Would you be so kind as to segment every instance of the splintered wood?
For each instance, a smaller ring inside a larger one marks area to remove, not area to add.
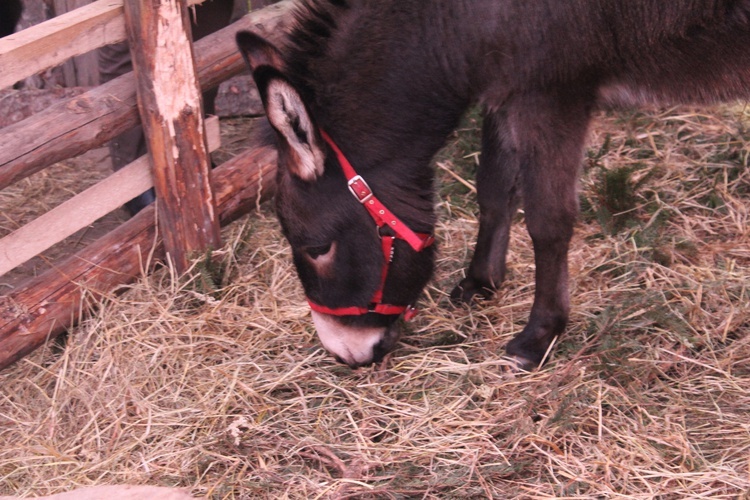
[[[158,201],[159,222],[167,253],[180,274],[187,269],[192,257],[221,246],[220,227],[210,180],[210,160],[204,134],[200,89],[196,73],[190,36],[189,19],[185,2],[178,0],[138,0],[125,3],[126,25],[136,79],[138,101],[142,123],[152,162],[154,185]]]

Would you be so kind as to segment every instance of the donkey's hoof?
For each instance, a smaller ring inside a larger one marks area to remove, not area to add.
[[[495,292],[495,290],[489,286],[471,278],[465,278],[453,289],[450,295],[451,302],[455,305],[469,304],[481,300],[487,300],[492,298]]]
[[[517,374],[529,373],[533,371],[538,367],[538,363],[524,357],[516,355],[506,355],[503,359],[510,362],[505,369],[510,373]]]

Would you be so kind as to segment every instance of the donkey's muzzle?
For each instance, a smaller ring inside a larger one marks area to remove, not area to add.
[[[366,326],[347,324],[341,321],[339,317],[318,312],[313,310],[312,317],[319,337],[325,349],[341,362],[355,368],[372,364],[381,361],[396,345],[400,337],[401,332],[397,321],[387,326]]]

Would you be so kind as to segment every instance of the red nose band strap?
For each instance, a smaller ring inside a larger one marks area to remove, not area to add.
[[[414,316],[416,309],[412,306],[381,304],[374,304],[370,307],[360,307],[354,306],[335,308],[330,308],[316,303],[309,299],[307,300],[312,310],[322,313],[337,316],[351,316],[362,315],[370,313],[375,313],[385,315],[399,315],[406,312],[405,318],[407,320]],[[410,315],[410,311],[415,311]]]

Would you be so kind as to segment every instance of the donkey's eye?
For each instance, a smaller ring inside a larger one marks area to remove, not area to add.
[[[331,251],[332,245],[333,244],[329,243],[324,245],[314,246],[305,247],[304,252],[313,259],[317,259],[317,258],[327,254]]]

